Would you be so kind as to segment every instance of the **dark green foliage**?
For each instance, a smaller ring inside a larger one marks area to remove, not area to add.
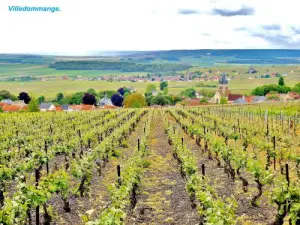
[[[115,95],[116,91],[114,90],[107,90],[105,91],[100,91],[98,94],[98,96],[101,100],[101,98],[104,98],[105,94],[106,94],[108,98],[111,98],[114,93]]]
[[[184,96],[192,98],[196,97],[196,90],[193,88],[189,88],[185,89],[182,93],[181,91],[181,96]]]
[[[158,95],[157,96],[153,96],[151,100],[151,105],[171,105],[172,103],[169,97],[168,96]]]
[[[282,77],[280,77],[278,83],[279,86],[284,86],[285,84],[284,78]]]
[[[17,100],[17,97],[10,93],[9,91],[5,90],[1,90],[0,93],[0,100],[7,99],[14,100],[12,101]]]
[[[86,105],[96,105],[97,101],[95,96],[89,93],[85,93],[82,99],[82,103]]]
[[[300,83],[299,83],[295,84],[295,85],[292,90],[292,91],[296,92],[300,94]]]
[[[28,104],[31,100],[31,97],[27,94],[29,93],[23,92],[21,92],[18,97],[19,100],[22,100],[26,103],[24,104]]]
[[[56,101],[59,103],[61,103],[61,102],[64,98],[64,97],[63,93],[58,93],[56,97]]]
[[[123,97],[119,94],[114,94],[113,96],[112,94],[111,100],[113,104],[114,105],[120,107],[122,107],[123,103]]]
[[[205,104],[203,103],[208,103],[208,99],[204,97],[204,99],[203,97],[200,101],[200,103]]]
[[[282,86],[274,84],[270,84],[272,85],[266,85],[260,86],[256,88],[252,91],[252,95],[261,96],[263,96],[271,92],[271,91],[275,91],[279,93],[287,93],[292,90],[291,89],[291,88],[287,86]]]
[[[92,95],[97,96],[97,92],[94,90],[96,89],[90,88],[87,90],[87,94],[88,93]]]
[[[77,105],[82,103],[82,99],[84,95],[84,92],[78,92],[72,95],[72,96],[67,99],[66,103],[70,104],[74,104]]]
[[[186,70],[192,67],[190,65],[180,64],[139,64],[131,62],[126,62],[104,61],[60,61],[49,65],[50,68],[54,68],[58,70],[116,70],[124,72],[158,72],[179,71]]]
[[[37,97],[39,98],[37,99],[39,104],[43,103],[44,101],[45,103],[45,97],[43,96],[39,96],[41,97]]]
[[[162,81],[160,84],[160,90],[163,90],[168,87],[168,82],[166,81]]]

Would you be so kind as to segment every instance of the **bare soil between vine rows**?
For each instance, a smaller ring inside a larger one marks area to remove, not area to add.
[[[164,131],[162,116],[159,110],[155,110],[154,113],[151,128],[149,149],[150,153],[145,159],[150,163],[149,167],[145,169],[145,173],[141,179],[141,183],[137,199],[137,204],[134,210],[127,216],[127,220],[125,224],[131,225],[140,224],[169,224],[192,225],[199,224],[199,217],[197,211],[192,209],[190,200],[185,188],[185,183],[179,172],[177,161],[173,158],[172,151],[172,146],[169,145],[167,136]]]

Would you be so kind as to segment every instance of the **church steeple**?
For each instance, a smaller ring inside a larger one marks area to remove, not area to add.
[[[222,76],[220,80],[219,81],[219,85],[228,85],[228,82],[226,78],[226,74],[224,73],[222,73]]]
[[[219,81],[219,90],[222,91],[223,94],[225,94],[228,89],[228,82],[226,78],[226,74],[224,73],[222,73],[222,76],[220,80]]]

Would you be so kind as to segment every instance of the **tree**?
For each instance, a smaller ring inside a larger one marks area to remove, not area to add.
[[[228,103],[228,99],[224,97],[221,97],[220,102],[220,104],[227,104]]]
[[[97,101],[95,96],[89,93],[85,93],[82,99],[82,103],[86,105],[96,105]]]
[[[138,93],[134,93],[129,95],[124,99],[124,106],[127,108],[139,108],[143,107],[147,105],[145,98],[142,94]]]
[[[87,90],[87,94],[88,93],[92,95],[97,96],[97,94],[95,90],[96,89],[90,88]]]
[[[272,85],[266,85],[260,86],[256,88],[252,91],[252,95],[258,95],[260,96],[265,95],[271,92],[272,91],[277,91],[279,93],[287,93],[292,90],[291,89],[291,88],[287,86],[282,86],[274,84],[270,84]]]
[[[39,104],[42,104],[40,103],[45,102],[45,97],[43,96],[39,96],[41,97],[37,97],[39,98],[37,99]]]
[[[170,98],[169,100],[166,96],[160,95],[156,96],[154,96],[151,100],[151,105],[171,105],[171,103]]]
[[[154,84],[148,84],[146,88],[145,94],[146,93],[151,93],[156,90],[156,85]]]
[[[63,93],[58,93],[56,97],[56,101],[59,103],[63,100],[64,96]]]
[[[6,90],[1,90],[0,93],[0,100],[7,99],[13,100],[13,101],[17,99],[16,96],[15,96],[8,91]]]
[[[119,94],[114,94],[113,96],[112,94],[111,100],[113,104],[114,105],[120,107],[122,107],[123,103],[123,97]]]
[[[31,112],[38,112],[40,111],[39,107],[39,103],[38,100],[37,100],[33,97],[29,103],[28,106],[28,111]]]
[[[280,77],[278,81],[278,85],[281,86],[285,86],[285,82],[283,77]]]
[[[105,93],[108,98],[109,98],[113,97],[111,96],[117,92],[113,90],[107,90],[105,91],[100,91],[98,94],[98,96],[101,100],[102,97],[103,99],[105,95]]]
[[[203,97],[200,101],[200,104],[204,104],[208,103],[208,99],[204,97],[204,99]]]
[[[74,94],[70,97],[68,99],[67,103],[70,104],[77,104],[77,105],[82,103],[82,101],[84,94],[83,92],[78,92]]]
[[[292,90],[292,91],[296,92],[300,94],[300,83],[299,83],[295,84],[295,85]]]
[[[30,102],[31,98],[28,94],[29,93],[24,92],[20,92],[22,93],[19,93],[18,99],[21,100],[22,100],[26,103],[24,104],[28,104]]]
[[[162,81],[160,84],[160,90],[163,90],[168,87],[168,82],[166,81]]]
[[[121,95],[122,95],[123,97],[126,92],[125,88],[120,88],[116,91]]]
[[[192,98],[196,97],[196,90],[193,88],[188,88],[184,90],[181,94],[182,96],[186,96],[190,98]]]

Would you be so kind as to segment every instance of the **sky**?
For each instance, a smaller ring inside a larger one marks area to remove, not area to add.
[[[101,51],[150,50],[199,49],[300,49],[300,15],[298,11],[300,7],[300,1],[293,0],[178,0],[0,0],[0,53],[27,53],[56,54],[62,53],[72,55],[86,55]],[[11,12],[7,9],[10,6],[51,7],[60,7],[61,11],[53,13],[49,12]]]

